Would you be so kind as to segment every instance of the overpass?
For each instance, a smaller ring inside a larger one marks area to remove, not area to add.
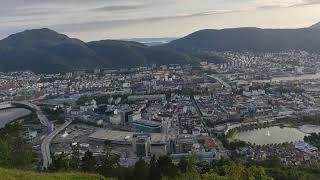
[[[55,137],[56,136],[68,126],[72,123],[72,120],[68,121],[67,121],[62,125],[58,128],[56,129],[47,136],[46,136],[42,142],[41,146],[41,150],[43,157],[43,168],[48,168],[49,166],[52,162],[50,147],[52,141]]]
[[[30,108],[30,109],[34,109],[36,111],[37,117],[42,125],[47,127],[48,129],[48,133],[43,140],[41,144],[41,150],[43,162],[42,168],[47,168],[52,162],[51,156],[50,147],[51,142],[55,136],[70,124],[72,122],[67,122],[63,125],[61,126],[57,129],[53,131],[53,125],[43,113],[39,106],[36,105],[29,102],[23,101],[13,101],[10,103],[14,104],[26,106]]]
[[[223,85],[226,89],[231,90],[232,90],[232,87],[226,82],[222,79],[216,75],[207,75],[208,77],[217,81]]]
[[[52,128],[52,124],[51,123],[43,113],[40,108],[36,105],[28,102],[22,101],[11,101],[12,105],[13,104],[23,105],[35,110],[36,110],[37,117],[42,125],[43,125],[49,128]]]

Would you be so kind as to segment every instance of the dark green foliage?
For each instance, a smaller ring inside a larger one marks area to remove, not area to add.
[[[148,180],[149,178],[149,165],[142,159],[141,159],[137,162],[136,163],[134,167],[133,176],[135,180]]]
[[[0,41],[0,63],[4,66],[0,66],[0,71],[29,70],[37,72],[48,72],[48,73],[67,70],[76,68],[94,67],[95,64],[101,63],[99,59],[94,52],[87,47],[85,43],[78,40],[72,39],[48,29],[39,29],[35,30],[30,30],[12,35]]]
[[[12,35],[0,41],[0,71],[6,71],[29,70],[39,73],[53,73],[74,70],[100,68],[113,66],[124,67],[137,65],[154,64],[177,64],[195,63],[195,58],[190,56],[185,53],[170,49],[155,47],[148,47],[142,44],[134,42],[118,41],[109,40],[86,43],[76,39],[72,39],[49,29],[37,29],[35,30],[30,30]]]
[[[71,156],[69,162],[70,169],[77,170],[79,170],[81,165],[80,162],[81,162],[80,151],[80,147],[77,143],[77,145],[71,145],[71,151],[72,149]]]
[[[188,160],[184,157],[182,157],[179,162],[178,165],[178,167],[181,173],[186,173],[188,169]]]
[[[200,161],[196,163],[197,168],[200,174],[203,174],[210,171],[211,167],[210,163],[207,161]]]
[[[172,159],[168,156],[163,156],[159,157],[159,158],[157,162],[157,165],[160,170],[161,175],[164,176],[171,177],[175,177],[177,175],[178,171],[177,167],[173,164]]]
[[[311,133],[310,136],[306,136],[304,137],[304,141],[310,143],[312,145],[317,146],[315,147],[320,148],[320,133],[316,134],[317,133]]]
[[[152,177],[153,179],[154,180],[160,180],[161,178],[161,172],[157,164],[157,160],[155,156],[152,156],[150,162],[150,166],[149,177]]]
[[[42,108],[42,110],[48,118],[50,121],[54,121],[57,120],[58,122],[58,124],[63,124],[65,122],[65,118],[63,110],[60,108],[59,108],[56,110],[51,109],[47,107],[43,107],[45,108]]]
[[[192,156],[190,159],[182,158],[176,166],[168,156],[161,156],[158,160],[153,156],[149,163],[148,163],[141,159],[132,167],[120,167],[119,162],[119,157],[108,152],[102,159],[101,164],[97,169],[95,165],[97,163],[90,152],[86,152],[79,165],[74,167],[81,167],[81,169],[73,169],[70,165],[70,158],[67,158],[67,154],[61,154],[58,158],[54,158],[54,160],[50,170],[55,171],[77,171],[97,173],[104,175],[106,177],[111,177],[123,180],[147,180],[174,179],[181,180],[179,179],[202,180],[210,179],[223,180],[229,179],[240,180],[254,179],[261,180],[268,180],[272,178],[276,180],[297,179],[319,179],[320,175],[319,166],[309,167],[293,167],[293,168],[282,166],[279,159],[275,158],[261,162],[252,162],[248,164],[238,163],[240,162],[222,160],[217,163],[211,163],[207,161],[201,161]]]
[[[24,130],[22,126],[18,124],[14,124],[12,125],[6,125],[5,128],[0,129],[0,165],[1,167],[10,168],[23,168],[23,169],[31,167],[34,159],[31,145],[26,143],[26,141],[23,136],[23,132]]]
[[[107,177],[117,177],[121,175],[122,173],[120,172],[119,174],[119,170],[121,170],[119,163],[120,157],[118,155],[112,154],[111,155],[110,151],[107,151],[106,155],[103,156],[101,160],[101,164],[96,171],[103,175]]]
[[[86,151],[85,155],[84,156],[81,161],[81,170],[84,172],[95,172],[96,168],[97,162],[94,156],[93,157],[93,153],[89,151]]]
[[[67,156],[69,156],[65,153],[63,153],[57,156],[53,156],[52,159],[52,164],[50,165],[48,170],[51,171],[55,172],[62,171],[68,171],[69,169],[69,160]]]
[[[248,28],[236,28],[234,29],[212,30],[203,30],[193,33],[186,37],[176,40],[175,40],[164,46],[173,48],[178,49],[209,49],[219,51],[280,51],[284,51],[288,50],[297,49],[312,51],[319,51],[320,43],[320,31],[317,29],[301,28],[303,29],[270,29]]]
[[[275,180],[316,180],[320,178],[320,174],[319,172],[315,173],[309,173],[306,171],[302,171],[298,169],[290,169],[272,168],[268,168],[270,169],[266,169],[267,174],[273,178]]]
[[[302,117],[294,118],[286,118],[279,120],[275,122],[274,121],[274,125],[278,125],[289,124],[295,127],[298,127],[306,124],[315,125],[320,125],[320,118],[319,114],[315,114],[317,115],[307,115]]]
[[[213,63],[220,64],[225,62],[225,59],[223,57],[219,56],[216,54],[209,52],[198,50],[188,50],[190,51],[185,51],[187,52],[193,56],[198,58],[202,60],[204,60],[210,63]]]
[[[224,147],[230,150],[237,150],[235,149],[245,147],[249,144],[243,141],[238,140],[234,140],[230,141],[229,139],[233,137],[236,132],[237,134],[237,130],[235,129],[231,129],[228,133],[227,135],[220,136],[219,138],[222,143]]]

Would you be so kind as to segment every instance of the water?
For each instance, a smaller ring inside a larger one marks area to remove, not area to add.
[[[253,144],[261,145],[270,144],[278,144],[286,142],[296,142],[303,141],[304,136],[308,135],[307,134],[295,128],[290,128],[284,127],[286,128],[281,128],[277,126],[273,126],[275,127],[264,128],[262,129],[258,129],[237,133],[233,139],[237,139],[242,141],[249,142]]]
[[[304,125],[299,127],[300,131],[301,131],[307,134],[314,133],[320,133],[320,126],[312,125]]]

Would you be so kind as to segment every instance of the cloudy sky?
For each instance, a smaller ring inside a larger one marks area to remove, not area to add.
[[[201,29],[215,28],[217,29],[235,27],[252,27],[252,26],[264,28],[289,28],[306,27],[320,21],[320,0],[0,0],[0,37],[1,39],[11,34],[27,29],[46,27],[85,41],[104,39],[144,38],[159,37],[180,37]]]

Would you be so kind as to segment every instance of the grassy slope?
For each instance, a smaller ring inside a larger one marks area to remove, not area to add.
[[[0,180],[48,180],[103,180],[107,179],[103,177],[98,175],[81,173],[40,173],[29,171],[13,170],[9,170],[0,168]]]

